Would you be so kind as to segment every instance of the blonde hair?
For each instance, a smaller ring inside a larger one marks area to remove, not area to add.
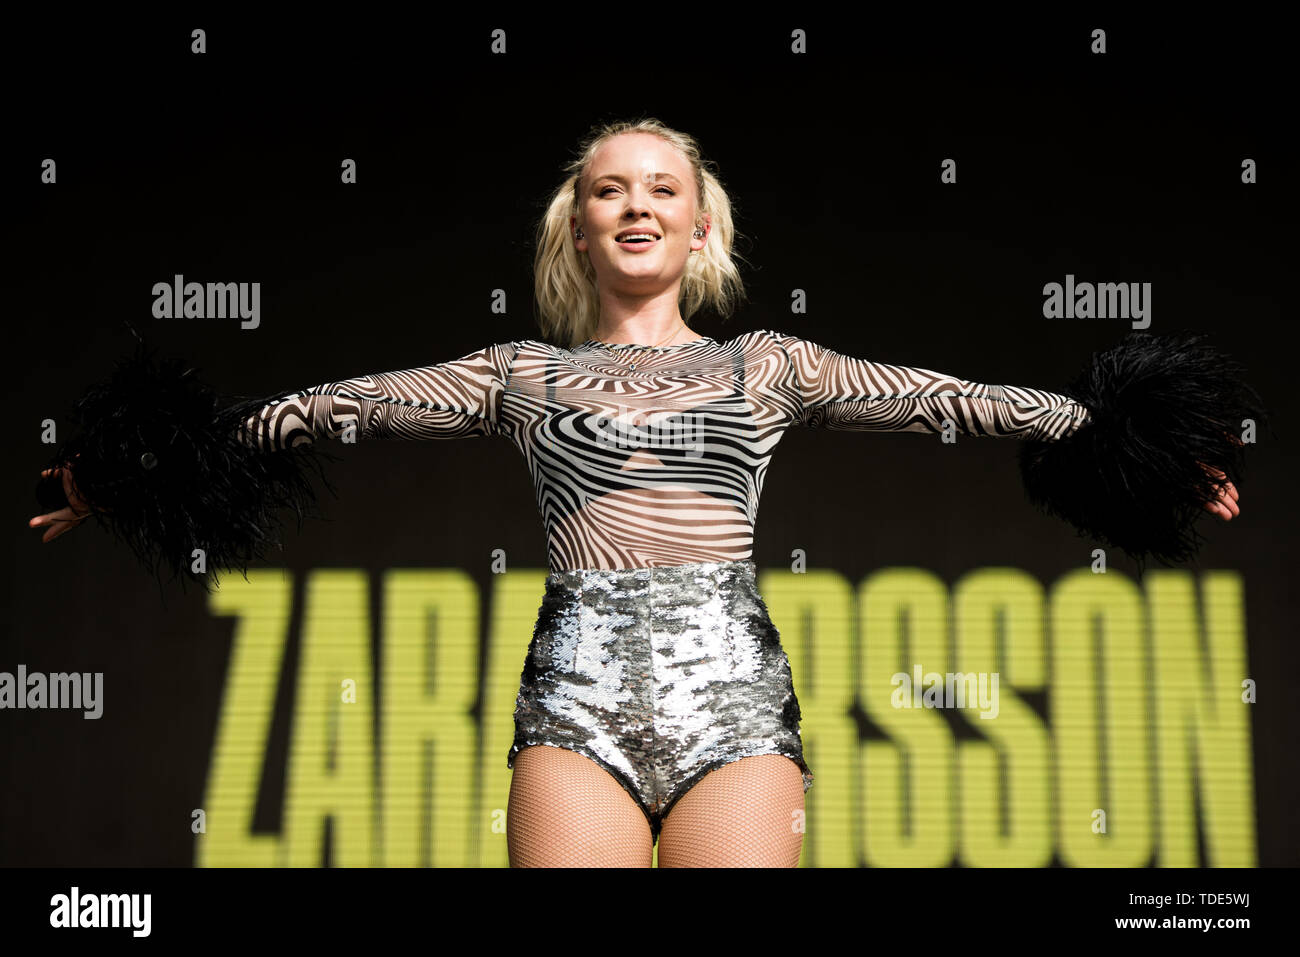
[[[707,214],[712,224],[705,247],[688,258],[681,282],[679,309],[685,321],[706,305],[725,317],[746,297],[736,260],[744,259],[732,249],[736,236],[730,199],[713,170],[715,165],[703,158],[700,147],[694,137],[673,129],[652,117],[595,125],[578,146],[577,156],[565,166],[566,177],[551,195],[537,228],[534,267],[535,305],[542,334],[568,348],[594,338],[600,311],[595,272],[588,256],[578,252],[573,246],[570,218],[579,215],[581,181],[599,147],[613,137],[628,133],[648,133],[659,137],[682,153],[694,170],[698,204],[697,218]]]

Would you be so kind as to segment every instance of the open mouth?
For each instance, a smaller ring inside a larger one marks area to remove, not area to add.
[[[619,245],[632,246],[647,246],[659,241],[660,238],[651,233],[630,233],[625,236],[617,238],[616,241]]]

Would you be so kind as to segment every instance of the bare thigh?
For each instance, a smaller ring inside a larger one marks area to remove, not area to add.
[[[797,867],[800,861],[803,834],[804,786],[800,767],[784,755],[766,754],[742,758],[709,772],[676,802],[665,819],[659,837],[659,867]]]
[[[651,867],[653,845],[649,823],[635,800],[609,772],[588,757],[566,749],[544,745],[535,745],[521,749],[514,758],[507,818],[508,853],[512,867]]]

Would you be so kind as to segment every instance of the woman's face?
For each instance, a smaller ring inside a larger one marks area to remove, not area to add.
[[[699,223],[705,231],[703,238],[695,239],[697,199],[694,178],[689,162],[672,146],[653,134],[636,133],[616,136],[600,146],[580,184],[580,213],[570,228],[582,227],[585,237],[575,241],[576,250],[588,253],[601,289],[639,295],[652,294],[680,281],[689,253],[705,247],[709,225],[703,216]],[[640,242],[619,242],[622,235],[640,232],[656,238]]]

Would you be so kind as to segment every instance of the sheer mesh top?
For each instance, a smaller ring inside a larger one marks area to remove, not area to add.
[[[750,558],[759,500],[771,456],[788,426],[849,430],[932,432],[1056,440],[1086,424],[1089,410],[1065,396],[1024,387],[986,385],[919,368],[896,366],[844,356],[805,339],[762,329],[720,343],[708,337],[673,346],[609,345],[593,339],[571,349],[531,340],[494,344],[454,361],[318,385],[269,403],[246,421],[243,440],[266,450],[327,438],[439,439],[504,436],[521,452],[530,471],[548,542],[549,569],[619,569]]]

